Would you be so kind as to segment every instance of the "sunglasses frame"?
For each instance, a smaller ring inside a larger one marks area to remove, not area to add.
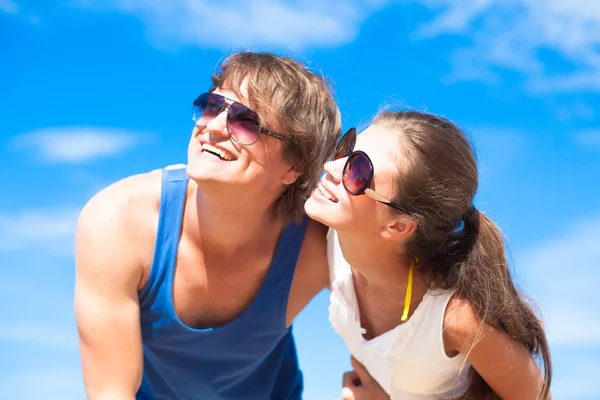
[[[207,101],[210,96],[216,96],[223,99],[223,106],[219,109],[217,113],[211,120],[217,118],[223,111],[227,111],[226,122],[226,127],[229,137],[238,144],[242,146],[248,146],[257,142],[260,137],[260,134],[273,137],[284,142],[286,136],[271,130],[269,130],[263,127],[259,116],[256,111],[240,102],[212,92],[207,92],[199,95],[193,102],[193,107],[199,107],[203,114],[204,112],[201,107],[200,98],[205,95]],[[256,136],[256,140],[250,143],[242,143],[233,135],[229,127],[230,113],[231,106],[236,103],[242,107],[252,112],[256,115],[258,123],[257,127],[258,131]],[[192,118],[197,123],[202,118],[195,118],[194,112]]]
[[[342,171],[342,183],[345,189],[350,195],[357,196],[363,194],[376,201],[390,207],[409,215],[411,214],[403,207],[394,203],[374,190],[370,188],[372,186],[374,174],[374,166],[369,156],[364,152],[359,150],[355,151],[354,147],[356,143],[356,128],[350,128],[339,141],[333,153],[332,160],[337,160],[345,157],[347,158]],[[352,191],[348,189],[344,178],[348,169],[351,168],[350,162],[357,157],[363,157],[369,166],[369,173],[365,182],[361,188],[356,191]],[[349,142],[344,142],[345,139],[351,141],[347,151],[344,151],[342,145]]]

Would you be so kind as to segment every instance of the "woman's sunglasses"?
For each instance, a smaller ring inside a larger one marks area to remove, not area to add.
[[[247,146],[255,143],[259,138],[261,134],[274,137],[280,140],[285,140],[285,136],[262,127],[260,121],[258,114],[250,108],[236,101],[214,93],[202,93],[193,103],[193,119],[197,125],[205,126],[222,112],[227,109],[226,125],[229,136],[238,144]]]
[[[344,135],[338,144],[331,159],[336,160],[347,157],[347,160],[344,166],[342,176],[342,182],[345,189],[348,193],[354,196],[364,194],[376,201],[391,207],[407,214],[411,214],[406,209],[392,202],[371,189],[374,173],[374,168],[371,160],[366,153],[359,151],[354,151],[357,133],[355,128],[350,128]]]

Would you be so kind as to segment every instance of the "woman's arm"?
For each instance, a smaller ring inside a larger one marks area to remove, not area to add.
[[[447,354],[455,351],[464,354],[472,366],[482,377],[495,393],[505,400],[524,400],[539,399],[544,382],[544,378],[538,365],[532,356],[523,344],[511,338],[507,334],[484,323],[470,302],[463,299],[453,298],[448,305],[444,321],[444,343]],[[545,400],[551,400],[550,394]]]

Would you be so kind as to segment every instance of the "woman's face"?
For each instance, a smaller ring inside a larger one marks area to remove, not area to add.
[[[318,185],[305,204],[305,211],[312,218],[326,225],[339,231],[358,229],[374,233],[378,232],[390,217],[390,213],[386,206],[364,195],[353,196],[346,191],[342,182],[343,170],[347,157],[325,163],[325,173]],[[360,150],[366,153],[372,161],[374,169],[374,176],[370,188],[389,199],[394,199],[394,180],[397,175],[399,167],[398,163],[403,159],[400,152],[398,135],[379,125],[372,125],[357,136],[355,150]]]

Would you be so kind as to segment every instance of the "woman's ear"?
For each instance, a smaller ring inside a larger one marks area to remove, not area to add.
[[[381,235],[384,239],[389,240],[406,240],[409,236],[413,234],[416,229],[417,225],[415,221],[411,218],[399,218],[401,219],[392,220],[386,225],[381,228]]]

